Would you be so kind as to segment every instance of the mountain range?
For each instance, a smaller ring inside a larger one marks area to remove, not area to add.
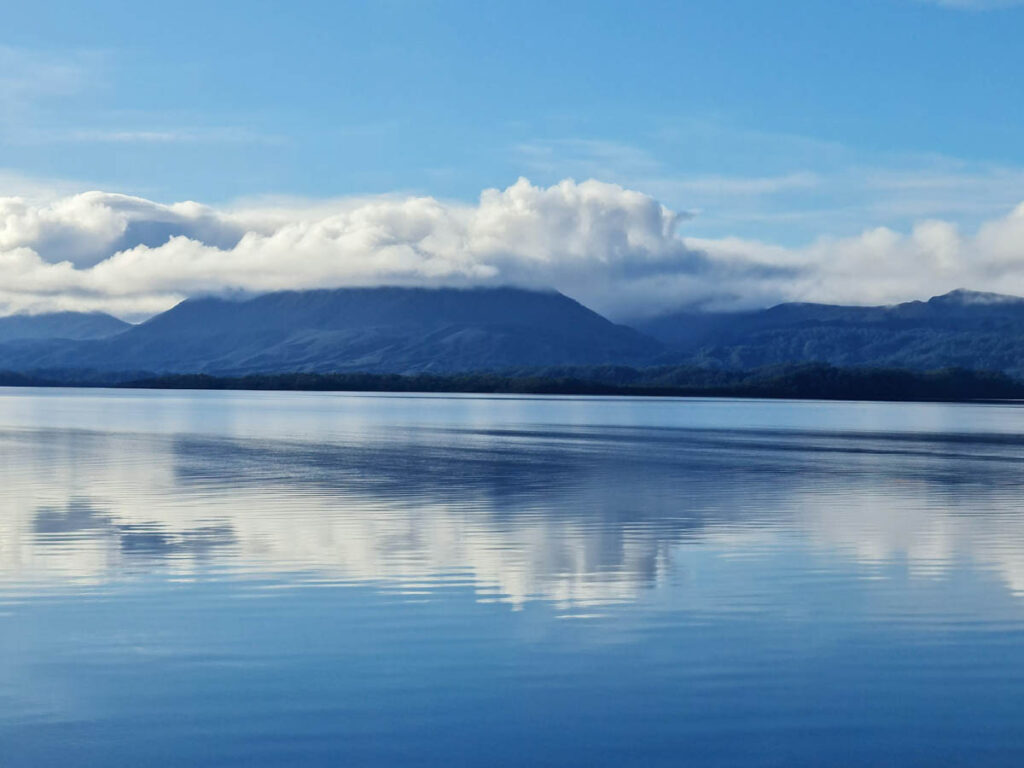
[[[931,299],[886,306],[845,306],[805,303],[788,303],[761,310],[729,313],[676,313],[635,324],[639,330],[665,344],[669,358],[701,366],[748,370],[768,365],[797,362],[825,362],[839,366],[873,366],[928,370],[947,367],[1000,371],[1019,376],[1024,375],[1024,298],[961,289]]]
[[[106,314],[65,313],[0,317],[0,370],[15,372],[95,372],[128,376],[143,373],[202,373],[223,376],[287,372],[441,373],[541,369],[556,366],[650,366],[685,365],[724,370],[748,370],[776,364],[816,361],[841,366],[880,366],[924,370],[953,367],[1000,371],[1024,377],[1024,298],[960,290],[924,301],[874,307],[792,303],[747,312],[683,312],[635,321],[629,326],[616,324],[560,293],[513,288],[433,289],[383,287],[279,292],[239,299],[209,297],[190,299],[140,324],[132,325]]]
[[[662,345],[630,328],[617,325],[560,293],[507,288],[473,289],[363,288],[272,293],[243,300],[216,298],[190,299],[147,321],[100,339],[36,338],[0,344],[0,370],[78,370],[140,372],[197,372],[221,375],[291,371],[314,372],[364,371],[385,372],[446,372],[566,364],[642,364],[660,351]]]

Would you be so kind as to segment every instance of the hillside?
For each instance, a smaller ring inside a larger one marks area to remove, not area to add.
[[[117,371],[192,372],[231,374],[282,371],[319,372],[327,371],[434,372],[501,369],[518,366],[642,362],[658,352],[661,345],[628,328],[616,325],[562,294],[507,288],[485,289],[441,289],[369,288],[278,292],[243,300],[192,298],[112,339],[75,343],[60,342],[0,348],[0,368],[11,370],[83,369]]]
[[[59,312],[31,315],[23,314],[0,317],[0,344],[27,340],[58,339],[85,340],[107,338],[128,330],[131,325],[108,314],[100,313]]]
[[[109,380],[114,373],[137,378],[143,374],[205,374],[228,377],[268,373],[367,373],[442,374],[570,366],[686,366],[716,370],[747,371],[775,365],[816,362],[845,367],[883,367],[922,371],[953,367],[1002,372],[1024,378],[1024,298],[958,291],[924,301],[876,307],[791,303],[756,311],[733,313],[680,313],[637,323],[639,330],[613,323],[560,293],[507,288],[479,289],[420,289],[391,287],[279,292],[243,299],[195,298],[134,327],[106,315],[62,315],[0,318],[0,371],[41,373],[62,380]]]
[[[635,323],[636,328],[661,341],[669,349],[662,360],[745,370],[771,365],[815,360],[841,366],[881,366],[923,370],[954,366],[979,370],[997,370],[1024,376],[1024,298],[959,290],[930,299],[888,306],[868,307],[809,304],[784,304],[762,310],[734,313],[680,313]]]

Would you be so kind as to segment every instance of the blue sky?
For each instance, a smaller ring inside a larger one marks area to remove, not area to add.
[[[211,259],[219,271],[243,230],[267,239],[287,226],[313,226],[318,238],[373,222],[358,244],[331,239],[341,271],[289,267],[309,284],[344,283],[381,255],[380,244],[401,240],[410,252],[389,262],[380,280],[397,280],[399,263],[440,258],[426,273],[497,280],[586,245],[608,269],[602,290],[592,289],[593,302],[614,309],[624,276],[646,279],[652,261],[677,263],[658,306],[815,298],[857,302],[890,301],[961,286],[1024,291],[1024,252],[1007,255],[1024,221],[1024,44],[1024,2],[990,0],[731,0],[692,2],[272,2],[39,2],[7,4],[0,33],[0,195],[51,201],[34,208],[8,201],[0,250],[21,248],[40,264],[18,267],[22,288],[0,291],[0,312],[46,304],[88,306],[147,282],[123,311],[136,314],[156,309],[195,291],[249,284],[239,277],[148,282],[129,271],[114,281],[114,265],[92,268],[123,250],[157,247],[153,232],[191,237],[197,250],[187,259]],[[426,196],[447,206],[440,214],[429,207],[351,210],[354,200],[383,195],[395,200]],[[483,235],[481,191],[505,190],[500,228]],[[515,243],[502,239],[525,204],[538,225]],[[631,222],[595,245],[590,217],[600,208],[603,221]],[[563,290],[588,296],[559,264],[543,274]],[[247,210],[244,220],[200,210],[160,207],[189,199],[223,212]],[[52,201],[87,189],[138,196],[142,202],[109,196]],[[595,180],[615,187],[565,187],[555,196],[545,193],[564,179]],[[665,217],[629,196],[636,190],[681,215]],[[513,269],[492,263],[513,250],[522,257]],[[14,273],[0,264],[0,279],[13,286]],[[634,307],[650,284],[633,285]],[[70,259],[74,275],[49,267]],[[939,277],[919,286],[922,271]],[[805,280],[784,282],[796,269]],[[521,176],[534,186],[513,188]]]
[[[757,0],[745,2],[532,2],[178,3],[9,3],[0,35],[8,75],[0,77],[0,97],[5,101],[0,168],[32,178],[63,179],[168,201],[190,199],[213,203],[259,195],[326,197],[407,191],[472,201],[484,187],[505,187],[522,174],[539,184],[593,176],[651,193],[671,207],[699,213],[689,226],[696,235],[742,235],[795,244],[821,233],[851,234],[869,225],[903,225],[922,216],[941,216],[969,224],[1012,207],[1024,194],[1024,44],[1024,7],[968,2]]]

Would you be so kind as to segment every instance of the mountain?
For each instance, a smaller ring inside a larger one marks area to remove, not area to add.
[[[616,325],[562,294],[509,288],[467,289],[362,288],[277,292],[243,300],[201,298],[189,300],[112,338],[85,342],[55,342],[0,347],[0,370],[49,370],[58,369],[236,374],[282,371],[329,372],[358,371],[385,372],[445,372],[562,364],[641,363],[659,351],[661,345],[629,328]]]
[[[960,290],[930,299],[888,306],[842,306],[791,302],[762,310],[730,313],[677,313],[633,324],[668,347],[663,360],[738,369],[752,369],[767,365],[815,360],[841,366],[888,366],[922,370],[955,367],[1003,371],[1019,376],[1024,375],[1024,298]]]
[[[272,373],[450,373],[516,370],[522,375],[561,366],[685,366],[724,371],[748,371],[781,364],[816,362],[845,367],[862,366],[930,370],[949,367],[1001,371],[1024,378],[1024,298],[959,290],[924,301],[875,307],[790,303],[756,311],[725,313],[679,313],[641,322],[635,329],[615,324],[560,293],[507,288],[471,289],[422,289],[391,287],[278,292],[245,299],[193,298],[134,327],[104,315],[21,316],[0,319],[0,371],[35,375],[52,380],[100,382],[156,374],[205,374],[225,376]]]
[[[30,315],[14,315],[0,318],[0,344],[25,340],[56,339],[86,340],[111,337],[132,327],[130,324],[104,313],[57,312],[53,313]]]

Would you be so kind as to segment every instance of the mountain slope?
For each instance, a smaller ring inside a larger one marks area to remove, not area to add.
[[[0,343],[6,343],[27,340],[52,339],[70,339],[75,340],[98,339],[114,336],[133,326],[108,314],[99,313],[59,312],[33,315],[14,315],[0,318]]]
[[[282,371],[313,371],[437,372],[498,369],[519,366],[569,363],[643,362],[658,350],[660,345],[632,330],[615,324],[561,294],[508,288],[466,289],[365,288],[272,293],[241,301],[211,298],[190,299],[112,339],[78,344],[44,344],[21,350],[0,349],[0,367],[16,370],[69,368],[123,371],[242,373]]]
[[[636,327],[670,347],[665,359],[733,368],[751,369],[765,365],[805,361],[820,361],[838,365],[875,365],[925,369],[954,366],[1003,371],[1024,376],[1024,298],[959,290],[923,302],[917,301],[890,306],[867,307],[808,304],[783,304],[764,310],[736,313],[681,313],[637,323]]]
[[[928,300],[882,307],[787,304],[753,312],[673,315],[641,323],[644,334],[613,323],[559,293],[506,288],[464,289],[367,288],[279,292],[242,300],[206,298],[188,300],[138,326],[129,326],[109,317],[105,328],[127,329],[106,338],[68,338],[72,333],[85,334],[82,315],[37,326],[35,338],[0,336],[0,370],[27,372],[78,372],[59,379],[101,381],[113,374],[205,373],[223,376],[283,372],[445,373],[520,370],[579,365],[687,365],[730,370],[749,370],[786,363],[823,362],[838,366],[882,366],[923,370],[952,367],[1002,371],[1024,378],[1024,298],[958,291]],[[7,318],[11,328],[23,327],[28,318]]]

